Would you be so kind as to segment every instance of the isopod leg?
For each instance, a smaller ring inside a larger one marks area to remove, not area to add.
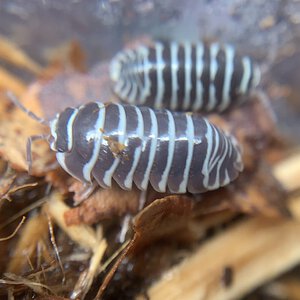
[[[48,135],[33,135],[28,138],[26,148],[26,160],[28,167],[28,173],[31,174],[32,166],[32,144],[34,141],[41,140],[46,140],[48,139]]]

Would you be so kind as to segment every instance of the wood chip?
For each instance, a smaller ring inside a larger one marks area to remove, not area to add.
[[[243,222],[234,227],[227,230],[212,240],[207,242],[195,252],[192,256],[188,258],[180,265],[165,273],[162,279],[153,285],[148,291],[150,299],[206,299],[223,300],[237,298],[241,297],[251,290],[284,272],[293,266],[300,263],[300,241],[298,237],[300,230],[300,223],[297,221],[278,220],[276,221],[264,218],[256,218]],[[234,281],[230,287],[224,287],[221,282],[222,275],[223,271],[226,266],[230,266],[234,274]]]
[[[300,175],[300,151],[298,151],[294,153],[294,154],[283,160],[274,166],[273,171],[276,178],[282,183],[286,190],[290,192],[294,191],[300,187],[299,181]]]
[[[106,240],[102,240],[96,249],[94,249],[94,253],[90,261],[90,264],[88,269],[81,273],[81,274],[71,294],[70,298],[72,299],[76,299],[80,298],[83,299],[86,295],[91,287],[92,284],[95,277],[98,275],[101,265],[100,263],[103,258],[105,252],[107,248],[107,244]]]
[[[64,204],[62,197],[59,193],[52,193],[49,197],[49,199],[46,204],[45,208],[49,214],[54,220],[57,225],[75,242],[79,244],[82,247],[93,251],[97,248],[98,244],[98,239],[97,234],[93,228],[89,226],[85,225],[79,225],[67,226],[65,222],[64,215],[68,210],[68,206]]]

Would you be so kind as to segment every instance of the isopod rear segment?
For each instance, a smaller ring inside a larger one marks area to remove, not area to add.
[[[171,42],[155,42],[150,46],[141,45],[133,49],[126,49],[120,52],[111,61],[111,78],[113,82],[113,90],[120,99],[130,104],[154,107],[155,109],[165,108],[178,111],[221,112],[244,101],[248,96],[250,91],[256,87],[260,80],[260,70],[249,57],[238,55],[232,45],[215,43],[209,44],[200,42],[195,44]]]
[[[51,148],[55,151],[59,164],[72,176],[84,182],[89,182],[96,180],[101,187],[110,188],[113,180],[123,189],[130,190],[134,184],[141,190],[146,190],[149,184],[158,192],[186,193],[184,192],[199,193],[225,186],[236,178],[243,167],[240,149],[234,137],[223,132],[204,118],[187,113],[171,112],[167,110],[156,110],[146,107],[139,107],[132,105],[111,104],[105,105],[96,101],[77,108],[68,108],[53,119],[50,123],[51,134],[50,143]]]

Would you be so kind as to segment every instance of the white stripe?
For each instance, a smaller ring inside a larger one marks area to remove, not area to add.
[[[122,105],[116,104],[118,106],[119,112],[118,141],[119,143],[124,144],[126,133],[126,116],[124,107]],[[121,158],[115,157],[112,165],[109,170],[106,171],[104,176],[103,181],[106,186],[111,187],[111,180],[114,173],[119,163],[120,159]]]
[[[124,61],[126,61],[125,57],[123,53],[124,52],[121,52],[115,56],[111,62],[110,67],[110,76],[112,80],[117,82],[120,78],[122,69],[122,65]]]
[[[130,73],[127,72],[129,71],[124,71],[125,81],[125,86],[121,92],[120,91],[120,95],[122,99],[126,99],[128,96],[131,86],[132,82],[131,83],[131,78]]]
[[[141,103],[141,104],[145,103],[147,98],[150,94],[151,90],[151,84],[150,77],[149,73],[152,67],[152,65],[149,61],[149,49],[146,47],[139,47],[138,52],[139,50],[140,54],[143,58],[143,64],[144,82],[144,87],[142,91],[140,99]]]
[[[126,66],[128,59],[127,55],[127,51],[122,51],[124,52],[121,52],[117,55],[115,57],[112,61],[110,65],[110,76],[112,80],[116,82],[116,83],[114,87],[114,92],[119,95],[122,99],[126,98],[127,94],[124,94],[124,89],[127,87],[125,86],[122,91],[122,89],[121,89],[124,84],[124,82],[127,86],[128,82],[127,76],[124,73],[124,65],[126,70]]]
[[[209,161],[211,156],[212,148],[213,141],[212,140],[213,137],[212,132],[212,128],[209,122],[205,119],[203,120],[205,121],[207,130],[205,135],[207,143],[207,146],[205,158],[203,164],[202,171],[203,177],[204,175],[203,182],[203,186],[208,189],[209,177]]]
[[[224,180],[226,183],[226,179],[225,177],[223,182],[220,181],[220,170],[226,156],[227,156],[228,152],[228,140],[225,136],[223,140],[225,144],[225,148],[224,150],[224,146],[222,150],[223,154],[222,157],[218,159],[218,163],[216,173],[215,184],[210,187],[213,189],[215,189],[221,186],[224,186]]]
[[[137,147],[134,153],[134,156],[132,165],[131,169],[128,173],[124,182],[125,187],[129,189],[133,188],[132,187],[133,176],[136,168],[138,164],[141,154],[142,148],[141,144],[139,147]],[[135,111],[136,110],[138,117],[137,137],[138,138],[142,140],[143,139],[144,131],[144,123],[141,111],[140,110],[140,109],[134,106]]]
[[[68,173],[73,177],[79,180],[80,181],[82,181],[83,180],[74,175],[72,171],[68,168],[65,162],[65,155],[68,153],[62,152],[57,152],[56,155],[57,160],[61,167]],[[77,113],[78,113],[78,111],[84,108],[84,105],[82,105],[76,109]]]
[[[53,140],[50,144],[50,146],[51,150],[56,151],[57,151],[55,144],[56,144],[57,138],[57,124],[59,116],[59,114],[57,114],[54,119],[49,122],[49,124],[51,135],[53,139]]]
[[[256,64],[254,67],[253,75],[252,84],[252,88],[256,88],[258,85],[260,81],[261,77],[261,73],[260,69]]]
[[[191,80],[192,61],[191,60],[192,50],[191,45],[190,43],[186,43],[184,44],[185,54],[185,61],[184,65],[185,73],[185,95],[183,105],[183,107],[185,110],[189,108],[190,106],[190,92],[192,87]]]
[[[118,81],[116,85],[114,87],[114,91],[116,94],[121,96],[122,92],[121,88],[123,87],[126,81],[127,80],[123,77],[125,76],[121,76]]]
[[[226,184],[230,183],[230,180],[227,168],[225,171],[225,178],[223,182],[223,186],[228,185]]]
[[[210,76],[209,95],[209,101],[207,105],[207,111],[210,111],[215,108],[217,100],[216,97],[216,90],[214,82],[216,74],[217,74],[218,66],[217,59],[216,59],[219,49],[219,45],[216,43],[215,43],[210,46]]]
[[[248,85],[251,75],[251,62],[249,57],[244,57],[242,58],[243,70],[243,76],[240,84],[239,91],[241,94],[245,94],[246,93],[248,89]]]
[[[156,116],[153,110],[149,109],[151,120],[151,134],[149,135],[150,143],[150,147],[148,163],[144,176],[143,180],[141,184],[141,188],[142,190],[146,190],[149,182],[149,178],[152,167],[155,157],[157,144],[158,130],[158,124]]]
[[[242,149],[238,143],[236,139],[233,135],[228,135],[228,137],[231,141],[232,148],[233,148],[236,154],[236,160],[234,166],[237,170],[241,172],[242,171],[244,167],[243,164],[242,155],[241,153]],[[230,155],[231,153],[233,151],[230,151]]]
[[[70,174],[71,173],[67,167],[65,163],[65,154],[67,153],[60,152],[56,152],[56,158],[59,164],[64,170]]]
[[[198,43],[196,46],[196,99],[194,103],[193,110],[195,111],[199,110],[202,106],[203,104],[203,87],[201,78],[203,70],[204,65],[203,61],[204,47],[202,43]]]
[[[167,162],[166,167],[162,175],[161,181],[159,182],[158,187],[160,192],[165,192],[169,173],[172,165],[173,158],[175,147],[175,124],[173,116],[170,111],[167,110],[169,127],[168,125],[168,151]]]
[[[143,62],[144,58],[141,54],[139,50],[140,49],[137,49],[136,54],[137,58],[137,62],[135,66],[135,81],[137,85],[137,92],[135,102],[137,104],[143,104],[142,95],[144,90],[144,86],[141,79],[144,75],[144,64]]]
[[[134,103],[136,101],[137,95],[137,89],[138,91],[137,82],[137,75],[135,71],[134,69],[131,75],[132,76],[131,83],[131,88],[132,86],[130,94],[128,96],[128,102],[130,103]]]
[[[186,134],[188,145],[188,153],[185,166],[183,180],[180,185],[178,192],[181,193],[185,193],[186,191],[189,177],[189,173],[193,155],[194,145],[194,126],[192,118],[189,114],[186,114],[187,122],[187,127]]]
[[[177,73],[179,68],[178,55],[178,45],[176,42],[172,42],[170,45],[171,63],[171,73],[172,91],[171,102],[170,106],[172,110],[175,110],[177,108],[178,104],[177,94],[178,90],[178,80]]]
[[[209,181],[211,173],[213,169],[221,156],[217,155],[218,150],[219,146],[219,134],[213,125],[212,125],[205,119],[204,118],[207,127],[207,131],[205,135],[207,141],[207,145],[206,154],[202,169],[202,173],[204,177],[203,181],[203,185],[206,189],[210,190],[215,188],[214,185],[209,185]],[[213,132],[215,133],[215,137],[213,136]],[[213,146],[213,141],[214,143],[214,149],[212,148]]]
[[[228,107],[230,102],[230,90],[232,78],[232,76],[234,69],[234,56],[235,52],[234,48],[230,45],[226,45],[224,46],[225,58],[225,70],[223,86],[222,99],[222,101],[217,110],[222,111]]]
[[[79,110],[75,109],[72,114],[69,118],[69,120],[67,124],[67,133],[68,147],[68,151],[71,151],[73,144],[73,132],[72,134],[73,129],[73,125],[76,115],[77,117],[78,111]]]
[[[214,147],[214,152],[209,162],[209,172],[213,172],[212,171],[216,165],[219,159],[220,155],[217,155],[219,149],[220,135],[218,131],[216,130],[215,126],[212,125],[212,126],[214,133],[214,140],[215,144]]]
[[[86,139],[88,143],[91,140],[95,141],[94,142],[94,146],[93,153],[89,162],[86,163],[83,168],[83,175],[86,181],[91,182],[91,173],[99,156],[100,147],[103,135],[102,132],[104,124],[105,116],[105,106],[101,103],[97,103],[99,108],[98,116],[94,129],[89,132],[86,135]]]
[[[129,69],[127,66],[126,70],[127,70],[126,74],[127,84],[124,90],[124,98],[127,98],[127,100],[129,103],[133,103],[135,99],[132,97],[135,90],[134,69],[134,68],[132,65]],[[135,54],[133,50],[127,50],[127,56],[128,63],[135,65],[134,64],[135,58]],[[129,93],[130,91],[131,89],[131,93]]]
[[[73,177],[77,179],[78,181],[82,181],[83,180],[74,175],[72,171],[69,169],[65,163],[65,155],[69,153],[61,152],[56,152],[56,158],[60,166],[69,174]]]
[[[226,175],[224,174],[225,176],[222,182],[220,180],[220,171],[223,163],[226,157],[229,158],[228,155],[229,140],[225,137],[224,136],[225,147],[225,151],[223,148],[223,155],[218,164],[217,171],[217,177],[216,181],[218,184],[218,186],[223,186],[227,184]]]
[[[165,63],[163,60],[163,52],[164,48],[162,44],[160,43],[155,43],[156,58],[156,62],[157,82],[157,92],[155,100],[155,108],[160,108],[162,107],[162,103],[164,92],[165,86],[163,78],[163,71],[165,67]]]

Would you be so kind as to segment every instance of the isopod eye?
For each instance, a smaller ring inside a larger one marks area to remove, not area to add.
[[[70,152],[72,148],[73,144],[72,126],[77,113],[77,109],[70,108],[66,108],[63,112],[57,115],[55,119],[50,122],[51,137],[49,139],[50,146],[53,151],[60,152]]]

